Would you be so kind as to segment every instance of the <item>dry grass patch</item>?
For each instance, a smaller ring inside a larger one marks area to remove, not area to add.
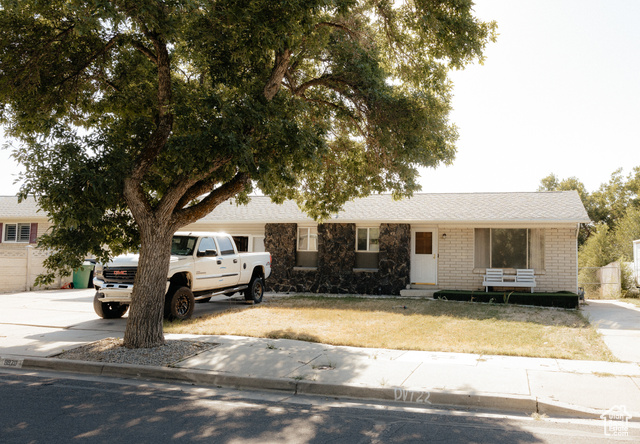
[[[220,335],[225,334],[272,338],[284,338],[331,344],[363,347],[454,352],[590,360],[615,360],[595,330],[579,311],[558,309],[430,300],[305,297],[291,297],[265,301],[262,305],[182,322],[165,324],[165,332],[172,333],[210,334]]]
[[[619,301],[629,303],[635,305],[636,307],[640,307],[640,299],[636,298],[620,298]]]

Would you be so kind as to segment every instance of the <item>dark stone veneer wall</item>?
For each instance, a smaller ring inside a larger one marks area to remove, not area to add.
[[[356,260],[355,246],[356,224],[325,223],[318,225],[318,263],[316,269],[306,269],[296,268],[297,224],[265,224],[265,249],[272,254],[272,272],[266,283],[268,290],[280,292],[296,292],[397,295],[410,281],[410,254],[411,228],[409,224],[380,224],[378,271],[354,271]]]

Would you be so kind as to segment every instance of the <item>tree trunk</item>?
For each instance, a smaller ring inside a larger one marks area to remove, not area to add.
[[[164,302],[169,265],[170,261],[171,241],[173,234],[173,230],[165,226],[150,226],[145,229],[141,225],[141,244],[139,260],[124,338],[124,345],[129,348],[149,348],[159,346],[164,343],[163,327]]]

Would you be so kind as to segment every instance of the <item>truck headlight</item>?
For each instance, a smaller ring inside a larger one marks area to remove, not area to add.
[[[103,264],[97,263],[94,270],[94,276],[100,279],[104,279],[103,272],[104,267]]]

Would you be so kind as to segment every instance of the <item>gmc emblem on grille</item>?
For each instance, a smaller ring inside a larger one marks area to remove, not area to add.
[[[114,275],[127,275],[127,271],[125,270],[114,270]]]

